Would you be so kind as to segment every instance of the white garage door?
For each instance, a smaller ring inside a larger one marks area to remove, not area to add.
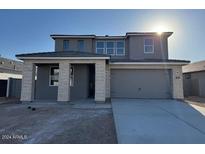
[[[170,79],[171,74],[171,70],[147,70],[127,69],[112,69],[111,72],[111,97],[114,98],[171,98],[172,96],[171,91],[171,77]]]

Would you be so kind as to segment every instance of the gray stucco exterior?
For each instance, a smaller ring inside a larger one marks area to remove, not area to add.
[[[89,82],[89,70],[88,65],[84,64],[74,64],[76,65],[71,65],[74,69],[74,85],[75,86],[71,87],[71,100],[81,99],[85,99],[88,98]]]
[[[57,95],[58,87],[56,86],[50,86],[49,84],[49,80],[50,68],[53,67],[57,66],[58,68],[58,65],[44,64],[42,65],[38,65],[37,78],[35,88],[35,99],[38,100],[57,100]],[[71,91],[70,98],[71,100],[82,99],[88,98],[88,92],[89,76],[88,65],[84,64],[75,64],[70,66],[74,68],[74,86],[71,86]]]
[[[49,82],[50,68],[53,66],[57,66],[58,68],[58,65],[54,65],[42,64],[43,65],[38,65],[37,78],[35,88],[35,99],[38,100],[57,100],[57,93],[58,87],[56,86],[49,86]]]
[[[160,35],[156,33],[148,33],[130,34],[128,33],[124,36],[88,36],[86,37],[80,36],[73,38],[75,36],[71,36],[53,37],[55,41],[55,51],[59,52],[60,51],[64,51],[63,46],[63,41],[65,40],[69,40],[69,49],[67,50],[74,51],[78,51],[78,47],[77,44],[78,40],[83,40],[84,42],[84,50],[85,52],[89,52],[96,53],[96,42],[99,41],[116,41],[123,40],[125,43],[125,53],[124,55],[116,56],[111,56],[112,59],[138,59],[136,60],[143,59],[168,59],[168,37],[173,33],[167,33]],[[144,40],[146,39],[153,39],[154,43],[154,53],[144,53]]]
[[[21,101],[33,101],[34,99],[47,100],[56,100],[60,102],[66,102],[71,100],[84,99],[89,97],[91,92],[93,93],[92,97],[97,102],[104,102],[108,98],[113,98],[117,97],[122,98],[166,98],[183,99],[183,89],[182,66],[190,62],[189,61],[177,60],[172,60],[168,59],[168,37],[172,35],[172,32],[165,32],[160,35],[151,32],[143,33],[132,32],[122,36],[107,36],[85,35],[51,35],[55,42],[55,51],[53,52],[33,53],[16,55],[19,59],[24,60]],[[59,73],[57,77],[53,76],[57,85],[59,86],[50,86],[49,84],[50,66],[59,66]],[[84,46],[83,51],[79,51],[78,46],[78,41],[84,40]],[[74,69],[74,86],[69,85],[73,77],[70,72],[72,66]],[[69,48],[63,49],[65,39],[69,41]],[[96,41],[102,41],[104,42],[98,45],[98,53],[96,53]],[[35,66],[38,66],[37,79],[35,84]],[[90,82],[90,76],[94,77],[93,83]],[[90,65],[94,66],[92,73],[90,70]],[[112,55],[108,55],[109,51]],[[94,85],[92,89],[90,85]],[[144,43],[145,41],[150,43]]]
[[[128,54],[129,52],[129,59],[168,59],[168,52],[167,41],[167,37],[157,36],[130,36],[128,39],[129,49]],[[148,39],[146,38],[150,38],[154,40],[154,53],[144,53],[144,39]]]
[[[95,46],[94,41],[93,39],[85,38],[78,38],[80,39],[74,38],[65,38],[63,39],[55,39],[55,51],[64,51],[63,46],[63,41],[65,40],[69,40],[69,50],[72,51],[78,51],[78,40],[83,40],[84,42],[84,48],[83,52],[93,52],[93,50]]]

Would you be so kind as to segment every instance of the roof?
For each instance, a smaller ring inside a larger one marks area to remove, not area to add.
[[[147,63],[151,62],[150,63],[154,62],[158,62],[162,63],[160,62],[173,63],[188,63],[186,64],[190,63],[190,61],[184,60],[170,59],[149,59],[137,60],[123,59],[111,59],[110,62],[115,63],[130,63],[137,62],[135,63],[140,62],[147,62],[145,63],[149,62]]]
[[[43,52],[33,53],[21,54],[17,54],[16,57],[20,59],[32,58],[36,58],[40,57],[45,58],[54,58],[58,57],[56,58],[69,57],[97,57],[95,58],[100,57],[105,57],[103,58],[107,59],[111,56],[103,54],[99,54],[86,52],[68,51],[56,51],[58,52],[53,51],[51,52]]]
[[[128,32],[127,31],[126,36],[135,35],[158,35],[158,32]],[[163,32],[159,35],[165,35],[169,37],[170,36],[174,33],[172,32]]]
[[[23,65],[23,64],[22,62],[11,59],[6,58],[2,57],[0,57],[0,73],[8,73],[21,74],[22,69]]]
[[[0,56],[0,61],[8,62],[12,62],[16,64],[21,64],[19,65],[23,64],[21,61],[10,59],[3,57]]]
[[[168,59],[148,59],[140,60],[122,59],[111,59],[110,58],[110,56],[105,54],[99,54],[86,52],[68,51],[60,51],[56,52],[52,51],[54,52],[44,52],[34,53],[20,54],[16,55],[17,58],[22,59],[70,59],[76,58],[85,59],[95,58],[94,59],[110,59],[110,63],[142,63],[140,62],[149,63],[180,63],[187,64],[191,62],[189,61],[184,60]]]
[[[205,71],[205,60],[203,61],[201,61],[189,64],[182,67],[183,73],[196,72],[201,71]]]
[[[91,34],[92,35],[71,35],[57,34],[51,34],[53,35],[49,35],[54,39],[59,38],[95,38],[95,35]]]
[[[119,39],[117,38],[121,39],[126,38],[126,37],[136,35],[136,36],[139,35],[137,36],[150,35],[158,35],[158,33],[156,32],[128,32],[124,35],[112,36],[107,35],[103,36],[98,36],[93,34],[83,35],[72,35],[58,34],[54,34],[50,35],[53,39],[60,38],[91,38],[95,39],[93,38],[100,39]],[[172,35],[174,33],[172,32],[164,32],[160,35],[164,35],[168,37]]]

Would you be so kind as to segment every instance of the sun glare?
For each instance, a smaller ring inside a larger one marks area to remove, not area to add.
[[[153,31],[157,32],[160,36],[163,32],[164,32],[168,31],[168,27],[167,27],[163,25],[157,25],[159,26],[155,26],[153,29]]]

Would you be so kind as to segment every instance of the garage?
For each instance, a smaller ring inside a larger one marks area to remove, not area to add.
[[[111,69],[111,97],[114,98],[172,98],[171,77],[171,70],[165,69],[136,69]]]

